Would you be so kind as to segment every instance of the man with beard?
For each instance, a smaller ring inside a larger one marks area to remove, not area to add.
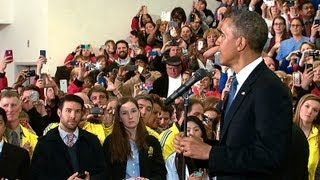
[[[80,121],[82,116],[84,105],[84,101],[79,97],[75,95],[66,95],[61,101],[57,112],[60,118],[59,126],[49,131],[46,135],[41,137],[35,149],[31,164],[31,179],[83,179],[87,180],[92,179],[105,179],[106,166],[104,159],[103,151],[98,139],[96,136],[78,127]]]
[[[128,52],[129,48],[128,43],[124,40],[120,40],[116,42],[116,53],[118,58],[116,59],[115,60],[110,66],[106,67],[106,72],[111,72],[115,69],[119,69],[120,66],[124,66],[133,65],[133,64],[130,57]],[[132,71],[129,71],[131,72],[127,73],[124,79],[124,81],[125,81],[134,76],[136,74]]]

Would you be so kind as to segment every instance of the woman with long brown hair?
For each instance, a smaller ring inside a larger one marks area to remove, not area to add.
[[[119,99],[115,112],[115,117],[113,130],[112,134],[107,137],[103,145],[107,165],[108,175],[108,179],[122,179],[135,178],[146,179],[144,178],[153,179],[166,179],[166,170],[159,141],[153,136],[149,135],[141,118],[137,102],[133,97],[123,97]]]
[[[307,138],[309,146],[309,159],[308,164],[309,180],[314,180],[315,178],[315,173],[319,160],[319,152],[320,154],[319,145],[320,140],[319,131],[320,121],[319,117],[320,105],[320,97],[316,96],[312,94],[307,94],[302,97],[298,103],[295,114],[293,120],[294,123],[302,129],[304,133]]]

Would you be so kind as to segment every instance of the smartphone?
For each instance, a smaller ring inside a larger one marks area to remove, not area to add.
[[[67,93],[67,88],[68,84],[67,86],[67,80],[65,79],[61,79],[59,83],[60,83],[60,89],[65,93]]]
[[[316,26],[317,24],[320,25],[320,19],[316,19],[315,18],[314,23]]]
[[[153,84],[150,82],[145,82],[147,83],[142,83],[144,84],[140,85],[140,90],[145,90],[149,92],[149,91],[153,89]]]
[[[11,56],[12,57],[8,59],[13,59],[13,51],[11,50],[6,50],[5,53],[4,57],[5,57]]]
[[[44,57],[45,59],[46,57],[46,50],[40,50],[40,56]]]
[[[275,5],[275,1],[273,0],[263,0],[265,4],[269,7],[273,7]]]
[[[89,44],[81,44],[81,48],[84,49],[89,49]]]
[[[98,83],[104,87],[106,85],[106,81],[104,77],[104,75],[100,75],[98,78]]]
[[[39,93],[36,91],[32,90],[30,94],[30,100],[33,102],[37,102],[39,99]]]
[[[35,70],[30,70],[26,72],[26,77],[32,77],[36,75]]]
[[[313,68],[313,64],[305,64],[305,68],[306,70],[310,68]]]
[[[77,177],[81,179],[85,179],[86,178],[86,174],[84,172],[80,172],[82,173],[79,173]]]
[[[293,86],[300,86],[301,84],[301,76],[299,72],[294,72],[292,73],[293,81]]]
[[[90,110],[90,114],[100,115],[99,114],[101,115],[104,114],[104,109],[100,107],[96,106],[92,107]]]
[[[203,48],[203,43],[205,42],[201,41],[198,41],[197,47],[198,51],[202,50]]]
[[[133,71],[137,70],[137,66],[135,65],[127,65],[126,68],[128,71]]]
[[[157,56],[158,54],[158,52],[156,51],[150,51],[149,54],[149,56]]]
[[[178,27],[178,23],[174,21],[170,21],[169,24],[170,27],[176,27],[174,28]]]

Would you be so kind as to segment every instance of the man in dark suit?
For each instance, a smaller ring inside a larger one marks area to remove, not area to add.
[[[261,57],[261,53],[264,45],[267,39],[268,31],[266,23],[257,13],[249,11],[234,11],[227,15],[219,30],[221,34],[217,41],[221,53],[220,58],[221,64],[232,68],[236,74],[231,86],[229,96],[223,106],[220,140],[218,144],[211,146],[204,143],[192,137],[186,137],[176,136],[174,141],[177,152],[189,157],[199,159],[209,159],[209,171],[211,175],[216,176],[220,179],[286,179],[288,171],[285,171],[288,160],[289,149],[291,141],[292,107],[289,91],[272,71],[268,69]]]
[[[60,118],[60,122],[58,127],[51,130],[44,136],[40,138],[34,152],[31,164],[31,175],[32,179],[75,179],[76,177],[82,179],[105,179],[106,163],[105,165],[103,151],[98,138],[94,135],[77,127],[81,119],[84,103],[82,99],[75,95],[67,95],[62,99],[58,110],[58,114]]]
[[[27,150],[24,149],[20,147],[4,142],[4,138],[3,137],[6,127],[7,118],[6,113],[1,107],[0,110],[0,179],[4,178],[5,179],[29,179],[30,162],[30,158]]]
[[[165,98],[172,94],[176,89],[180,87],[182,80],[181,81],[182,62],[181,58],[178,56],[174,56],[172,57],[168,57],[166,61],[166,74],[164,74],[153,82],[153,89],[148,93],[152,94],[156,94],[160,96],[161,97],[165,97]]]

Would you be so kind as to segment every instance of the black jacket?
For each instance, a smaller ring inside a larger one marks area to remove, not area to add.
[[[12,145],[5,142],[4,143],[0,157],[0,180],[1,178],[10,179],[19,179],[24,180],[29,179],[30,163],[30,158],[27,150],[24,149],[17,146]]]
[[[143,177],[154,180],[165,180],[166,178],[167,171],[165,166],[161,148],[159,141],[154,137],[150,135],[147,135],[145,139],[146,143],[148,147],[148,150],[141,150],[140,149],[139,154],[140,176]],[[111,139],[109,135],[104,142],[103,146],[106,159],[107,169],[109,170],[108,177],[107,179],[114,180],[116,180],[125,179],[127,162],[128,161],[122,162],[111,163],[111,152],[110,154],[111,149],[110,145]]]
[[[39,139],[34,152],[31,164],[31,176],[33,180],[40,179],[38,180],[49,179],[66,179],[77,171],[73,169],[70,156],[68,152],[68,147],[63,141],[59,134],[58,127],[56,127],[48,132],[45,136],[39,138]],[[79,172],[89,171],[91,179],[99,179],[104,180],[106,177],[106,168],[105,164],[103,151],[100,142],[96,136],[84,130],[79,129],[79,137],[74,145],[77,149],[77,156],[79,163]]]

